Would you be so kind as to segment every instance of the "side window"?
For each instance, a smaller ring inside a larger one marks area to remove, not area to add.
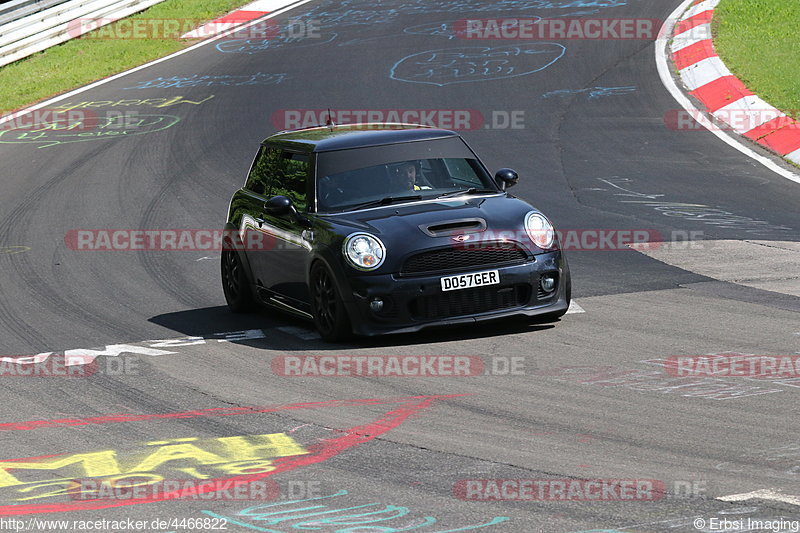
[[[262,196],[268,196],[270,185],[270,177],[272,174],[270,167],[270,152],[274,153],[272,159],[275,159],[274,152],[281,153],[275,148],[269,149],[262,146],[255,158],[249,173],[245,188],[246,189]]]
[[[294,153],[274,147],[266,147],[262,146],[253,163],[245,185],[246,189],[267,198],[283,195],[291,199],[299,211],[305,211],[307,207],[306,183],[309,170],[309,158],[307,154]]]
[[[309,172],[309,156],[306,154],[295,153],[286,151],[279,151],[275,166],[274,183],[270,196],[284,195],[290,198],[299,211],[307,211],[307,200],[306,185]]]

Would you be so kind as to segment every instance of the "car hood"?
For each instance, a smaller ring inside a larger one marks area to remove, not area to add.
[[[529,240],[524,230],[524,220],[527,213],[539,210],[522,200],[506,194],[489,196],[473,196],[395,205],[327,217],[336,227],[336,232],[343,236],[359,231],[371,233],[383,241],[390,255],[397,257],[413,251],[452,245],[454,235],[461,233],[479,233],[474,237],[484,241],[508,238],[522,242],[533,253],[543,252]],[[464,221],[468,219],[476,220],[485,225],[481,228],[474,228],[449,232],[444,230],[431,233],[428,228],[450,222]]]

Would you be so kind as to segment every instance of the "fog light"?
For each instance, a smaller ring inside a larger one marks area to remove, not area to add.
[[[540,283],[542,290],[546,292],[550,292],[554,290],[556,282],[554,275],[546,275],[541,277]]]
[[[375,313],[379,313],[383,308],[384,304],[383,300],[380,298],[373,298],[369,303],[370,310]]]

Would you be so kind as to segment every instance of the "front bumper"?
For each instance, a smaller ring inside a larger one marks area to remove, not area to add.
[[[517,265],[497,267],[483,267],[423,276],[401,277],[394,274],[380,275],[356,275],[346,280],[349,286],[342,291],[355,334],[368,336],[392,333],[414,332],[428,327],[470,323],[518,315],[529,316],[565,312],[569,305],[570,273],[566,262],[560,250],[535,256],[531,261]],[[444,276],[498,270],[501,284],[442,292],[440,279]],[[540,277],[544,274],[553,274],[558,279],[554,291],[546,293],[540,288]],[[384,307],[379,313],[370,309],[370,302],[376,298],[383,300]]]

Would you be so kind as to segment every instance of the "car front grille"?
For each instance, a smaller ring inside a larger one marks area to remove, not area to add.
[[[445,272],[455,272],[467,269],[500,266],[522,263],[529,259],[526,251],[517,244],[512,242],[488,242],[474,245],[461,245],[423,252],[412,256],[406,260],[400,272],[400,276],[406,276]]]
[[[409,303],[409,309],[411,316],[416,320],[429,320],[450,318],[524,306],[529,302],[532,293],[530,284],[519,284],[503,287],[491,286],[451,291],[417,297]]]

